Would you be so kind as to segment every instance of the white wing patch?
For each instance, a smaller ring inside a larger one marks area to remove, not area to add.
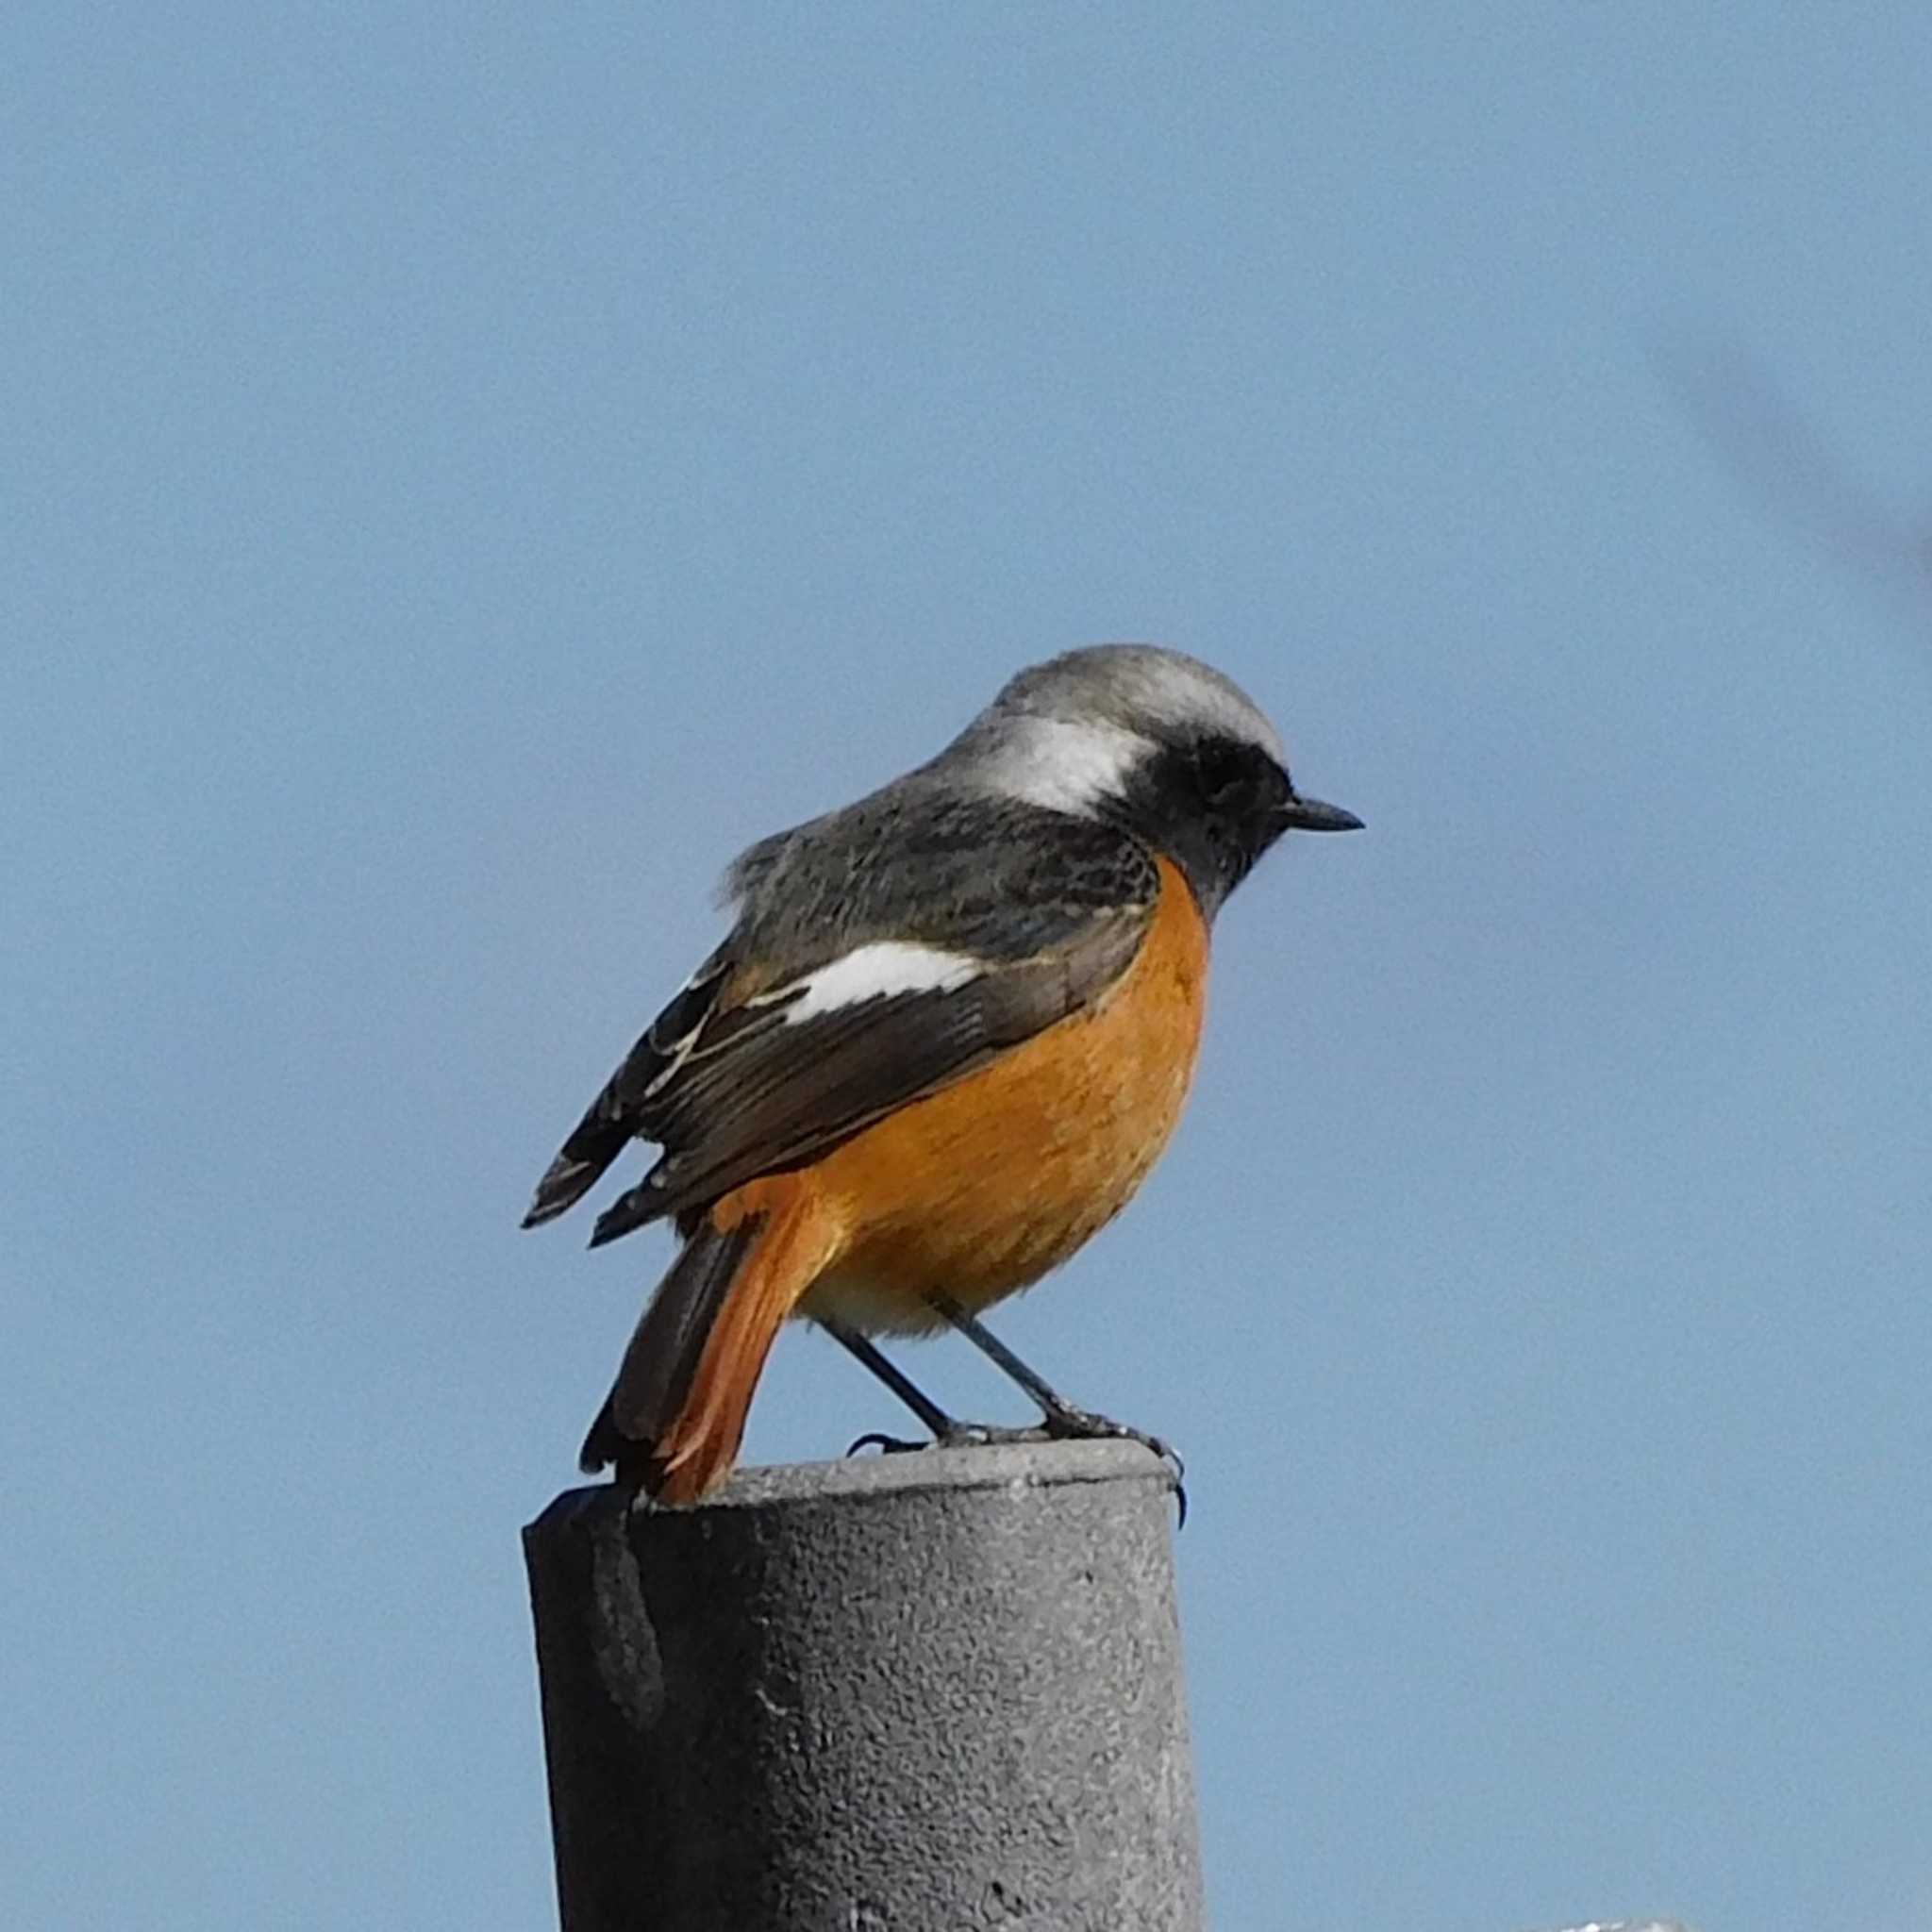
[[[908,941],[891,941],[866,943],[787,987],[760,996],[760,1004],[803,991],[784,1011],[787,1024],[801,1024],[836,1009],[883,997],[919,992],[956,991],[984,972],[983,962],[969,956]]]

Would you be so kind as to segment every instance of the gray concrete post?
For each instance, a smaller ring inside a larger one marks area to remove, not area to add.
[[[1198,1932],[1201,1916],[1197,1842],[1172,1573],[1172,1491],[1163,1467],[1137,1443],[1108,1441],[949,1450],[739,1473],[712,1500],[686,1511],[632,1507],[609,1487],[566,1492],[524,1533],[535,1615],[563,1932]]]

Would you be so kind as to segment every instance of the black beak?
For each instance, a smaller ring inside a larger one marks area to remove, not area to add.
[[[1363,821],[1353,813],[1335,806],[1312,799],[1291,795],[1278,809],[1277,817],[1284,829],[1318,832],[1344,831],[1363,828]]]

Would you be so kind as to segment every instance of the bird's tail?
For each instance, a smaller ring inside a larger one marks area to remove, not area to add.
[[[674,1504],[694,1501],[721,1483],[736,1457],[753,1394],[776,1330],[838,1251],[839,1235],[807,1173],[768,1176],[738,1190],[713,1206],[688,1241],[640,1319],[610,1394],[583,1444],[582,1466],[591,1473],[614,1462],[621,1479],[638,1481],[654,1496]]]

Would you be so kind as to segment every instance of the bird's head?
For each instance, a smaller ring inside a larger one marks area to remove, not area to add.
[[[945,755],[945,761],[971,772],[986,789],[1056,810],[1122,824],[1178,863],[1209,917],[1283,832],[1356,830],[1362,823],[1352,813],[1300,794],[1291,781],[1280,738],[1260,708],[1227,676],[1187,654],[1150,644],[1108,644],[1071,651],[1017,674]]]

